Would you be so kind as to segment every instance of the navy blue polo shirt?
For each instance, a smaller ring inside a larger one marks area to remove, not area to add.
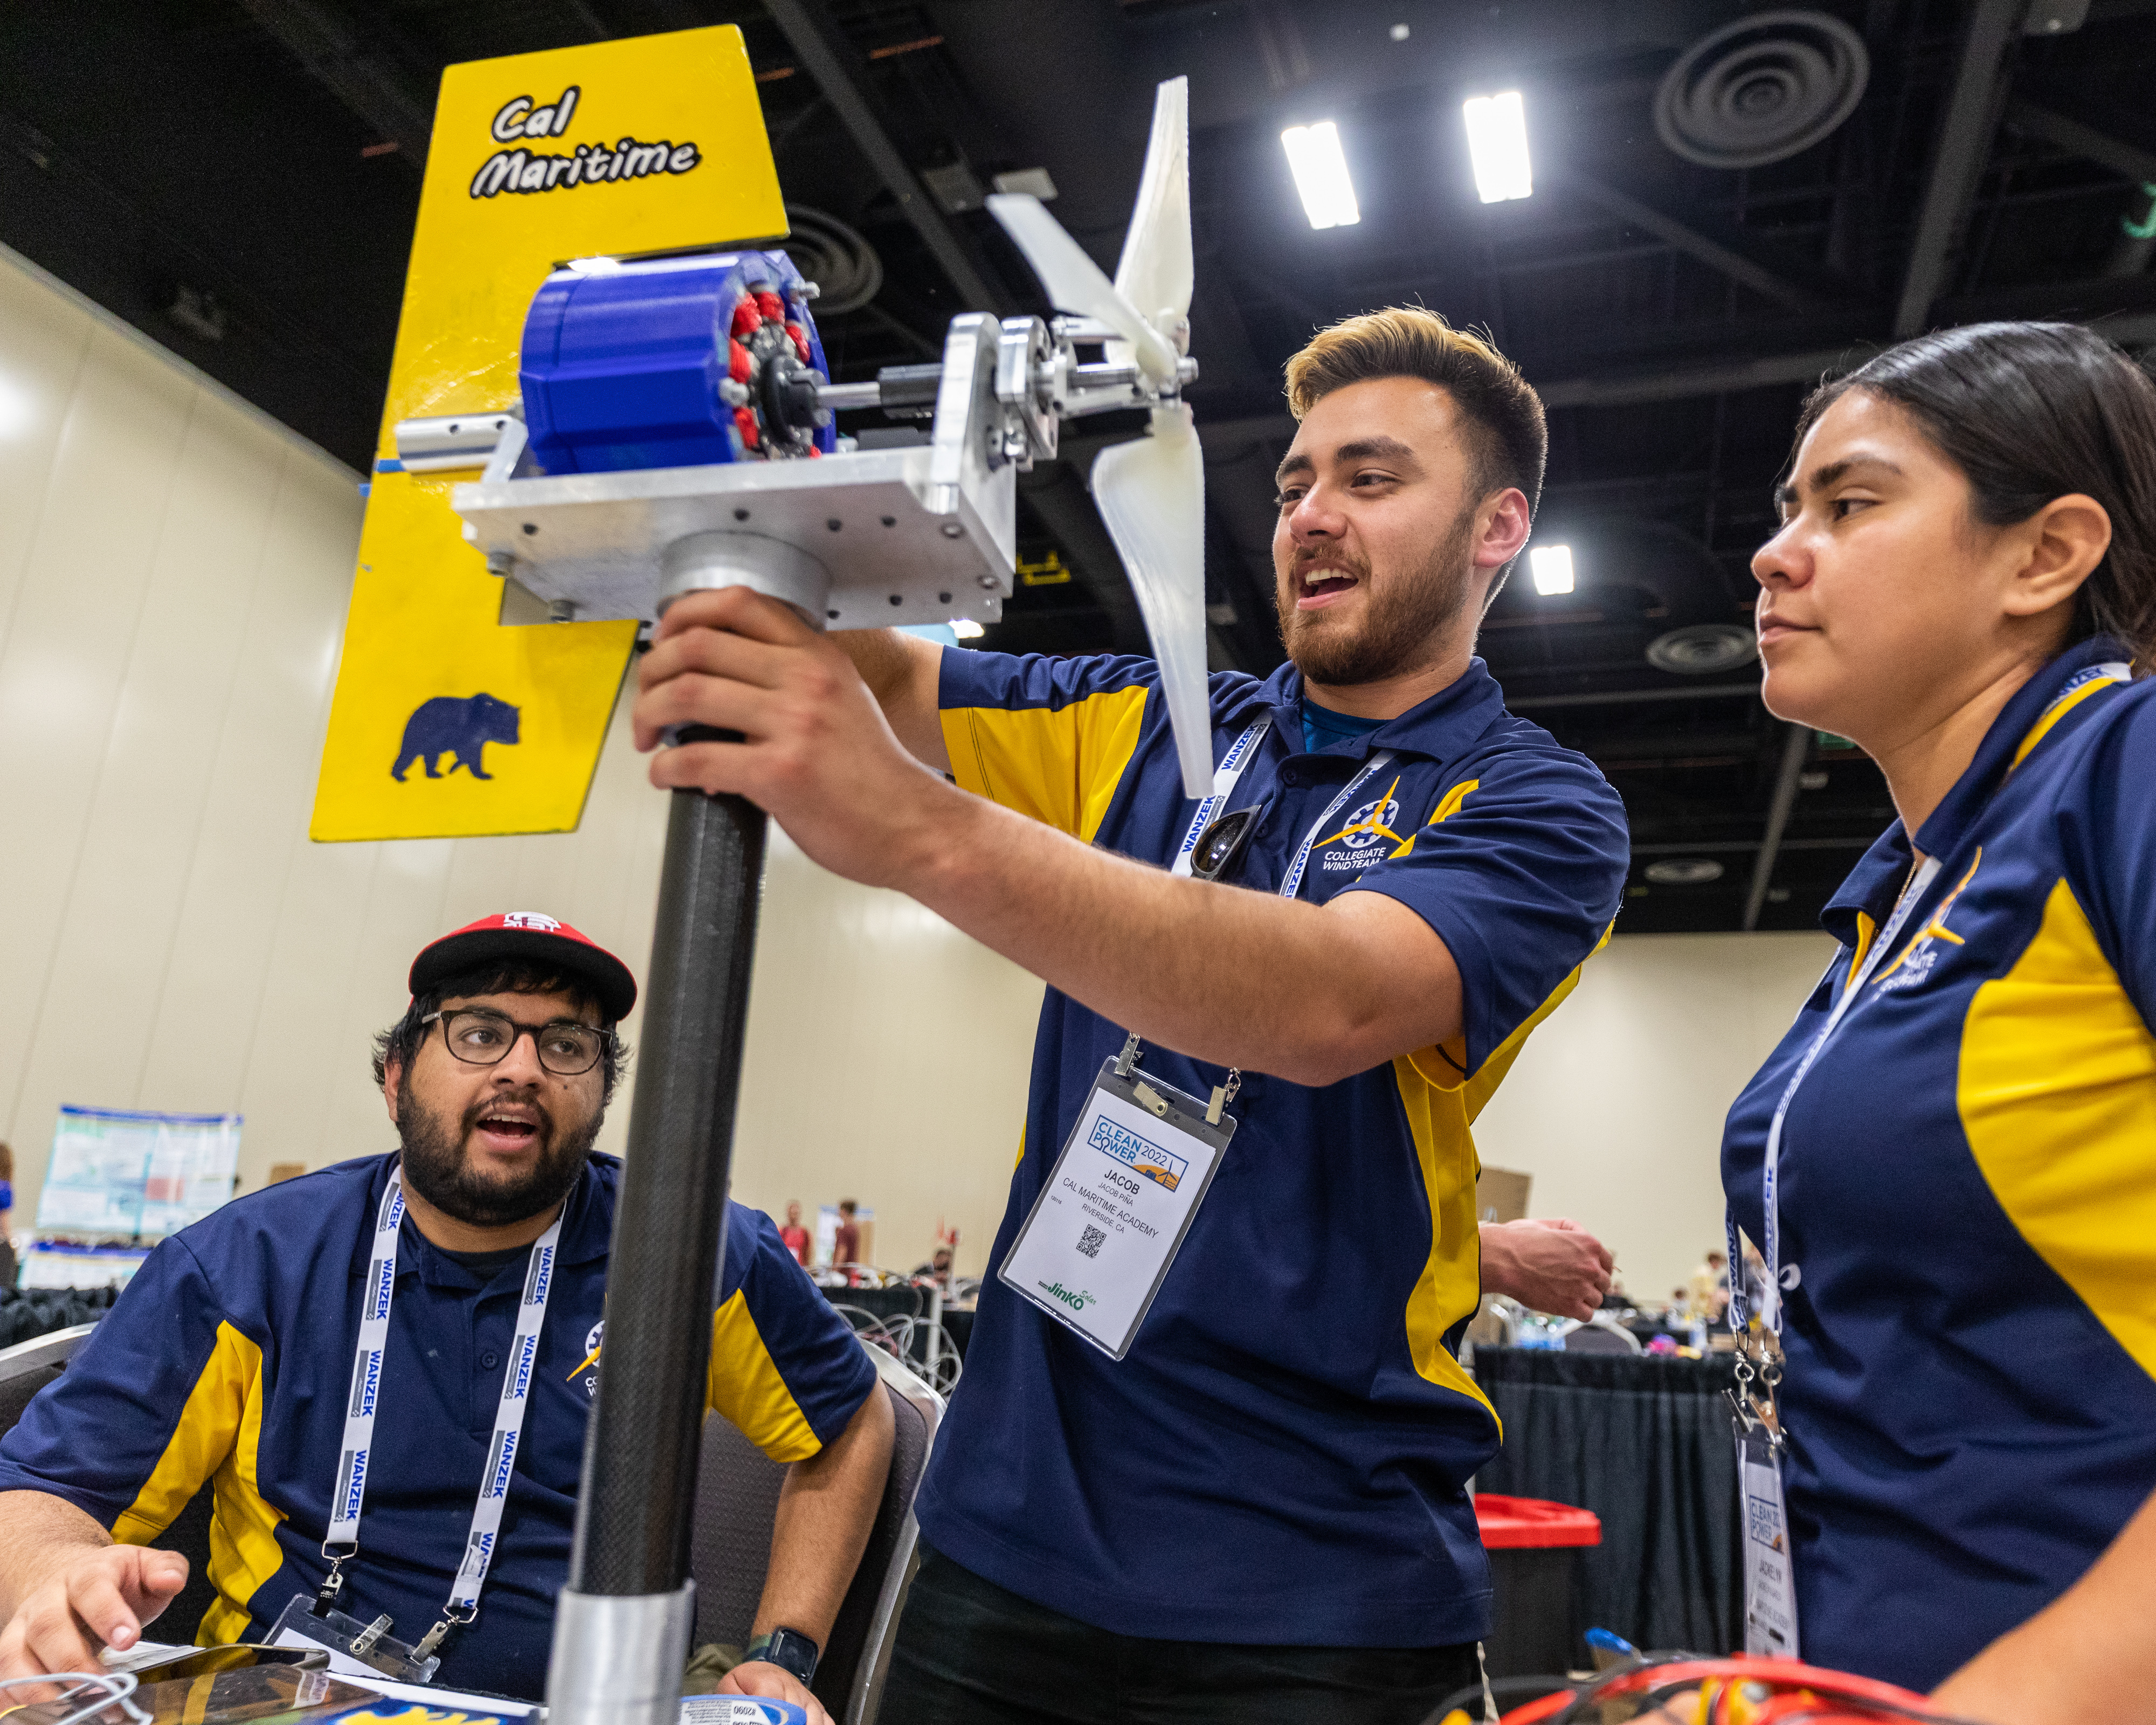
[[[0,1489],[47,1491],[78,1506],[124,1543],[151,1543],[207,1480],[215,1482],[209,1575],[218,1595],[201,1624],[201,1644],[263,1640],[295,1594],[313,1594],[328,1568],[321,1554],[340,1450],[373,1223],[395,1158],[352,1160],[238,1199],[158,1245],[99,1326],[0,1445]],[[388,1611],[398,1639],[416,1642],[439,1617],[461,1558],[501,1394],[529,1250],[484,1281],[422,1236],[406,1212],[357,1557],[346,1563],[342,1609],[364,1622]],[[439,1682],[536,1699],[542,1697],[557,1594],[565,1582],[589,1408],[595,1395],[607,1263],[621,1163],[595,1154],[567,1197],[535,1375],[494,1562],[474,1621],[447,1640]],[[715,1303],[708,1401],[778,1462],[807,1459],[841,1431],[876,1382],[872,1363],[761,1214],[730,1204],[722,1281]]]
[[[1247,1072],[1234,1108],[1241,1122],[1147,1319],[1117,1362],[989,1279],[965,1366],[916,1507],[934,1547],[1006,1589],[1104,1629],[1134,1635],[1246,1644],[1424,1646],[1475,1640],[1488,1628],[1489,1574],[1466,1482],[1499,1442],[1496,1415],[1452,1351],[1480,1296],[1472,1122],[1532,1028],[1567,993],[1618,910],[1628,849],[1621,804],[1590,762],[1504,711],[1499,688],[1477,660],[1460,680],[1405,714],[1313,752],[1305,752],[1300,675],[1215,675],[1209,684],[1215,760],[1262,713],[1272,724],[1229,806],[1260,809],[1236,884],[1275,891],[1311,826],[1375,750],[1395,753],[1319,834],[1299,896],[1322,903],[1348,890],[1383,892],[1421,915],[1446,942],[1465,983],[1466,1033],[1320,1089]],[[946,650],[941,674],[942,723],[957,783],[1091,843],[1154,865],[1169,864],[1192,819],[1152,663],[1120,657],[1065,660]],[[1123,1029],[1049,989],[1039,1029],[1022,1148],[991,1262],[1000,1264]],[[1149,1045],[1142,1069],[1202,1097],[1224,1071]],[[1272,984],[1262,952],[1243,960],[1253,996]]]
[[[1943,866],[1793,1100],[1780,1141],[1781,1256],[1799,1282],[1784,1297],[1786,1476],[1803,1656],[1925,1691],[2078,1580],[2156,1487],[2156,683],[2124,681],[2123,650],[2101,639],[2071,649],[2015,694],[1915,844]],[[1871,848],[1822,917],[1843,947],[1784,1039],[1729,1113],[1722,1164],[1734,1219],[1755,1241],[1763,1238],[1761,1168],[1771,1117],[1793,1071],[1890,915],[1912,863],[1910,839],[1898,824]]]

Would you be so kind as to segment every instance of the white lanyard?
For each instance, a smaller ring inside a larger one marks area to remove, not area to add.
[[[1798,1089],[1847,1014],[1852,1009],[1883,956],[1890,950],[1912,911],[1938,875],[1942,862],[1936,857],[1927,859],[1902,894],[1891,917],[1834,1004],[1826,1022],[1802,1058],[1780,1098],[1770,1125],[1763,1163],[1763,1251],[1766,1283],[1760,1315],[1763,1324],[1778,1336],[1782,1327],[1779,1209],[1779,1158],[1785,1118]],[[2022,750],[2031,748],[2052,716],[2094,691],[2090,688],[2131,680],[2129,665],[2107,661],[2087,666],[2067,680],[2030,728]],[[1747,1326],[1743,1298],[1743,1273],[1733,1217],[1727,1221],[1731,1296],[1729,1309],[1732,1328],[1741,1333]]]
[[[1321,833],[1348,803],[1354,793],[1394,759],[1393,752],[1382,750],[1372,755],[1362,769],[1350,778],[1305,834],[1279,890],[1282,898],[1295,899],[1306,867],[1308,857]]]
[[[1190,876],[1195,849],[1217,809],[1224,804],[1249,763],[1270,721],[1262,716],[1245,730],[1224,756],[1216,771],[1212,792],[1200,803],[1173,862],[1172,873]],[[1357,790],[1393,759],[1392,752],[1381,750],[1348,780],[1308,830],[1296,853],[1279,891],[1282,898],[1295,899],[1306,866],[1308,856],[1320,834]],[[1217,1126],[1221,1110],[1240,1089],[1240,1074],[1231,1067],[1224,1084],[1214,1091],[1207,1119]],[[1115,1065],[1117,1076],[1128,1078],[1142,1045],[1137,1032],[1131,1032]]]
[[[1217,810],[1225,803],[1251,759],[1270,721],[1262,716],[1245,731],[1224,757],[1216,771],[1211,793],[1201,801],[1173,863],[1171,873],[1189,876],[1196,848]],[[1391,751],[1379,751],[1347,783],[1310,828],[1294,855],[1279,891],[1281,897],[1295,898],[1306,869],[1308,857],[1321,834],[1354,793],[1394,758]]]
[[[1779,1221],[1779,1159],[1785,1117],[1799,1086],[1862,993],[1881,959],[1894,943],[1912,912],[1940,872],[1940,860],[1926,858],[1859,967],[1833,1004],[1826,1022],[1805,1052],[1784,1091],[1770,1124],[1763,1163],[1763,1255],[1766,1281],[1760,1315],[1766,1326],[1779,1336],[1782,1314]],[[1731,1310],[1736,1328],[1743,1328],[1741,1262],[1732,1255],[1731,1266]]]
[[[452,1624],[469,1623],[476,1615],[478,1597],[490,1568],[535,1371],[538,1340],[549,1295],[562,1217],[559,1215],[531,1248],[490,1445],[465,1549],[442,1619],[415,1651],[421,1659],[435,1650]],[[363,1503],[395,1279],[400,1224],[404,1211],[400,1168],[393,1171],[377,1214],[363,1302],[336,1489],[324,1550],[331,1567],[321,1594],[326,1603],[342,1586],[338,1568],[358,1551],[357,1531]]]
[[[1216,769],[1211,792],[1200,803],[1173,862],[1170,873],[1181,876],[1190,876],[1196,846],[1217,811],[1226,803],[1270,723],[1270,716],[1260,716],[1232,745]]]

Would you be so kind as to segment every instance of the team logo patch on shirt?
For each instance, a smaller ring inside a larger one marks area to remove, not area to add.
[[[598,1375],[594,1368],[601,1353],[604,1324],[602,1319],[592,1327],[586,1339],[584,1358],[568,1376],[572,1380],[581,1373],[584,1375],[584,1384],[589,1395],[595,1398]]]
[[[1941,942],[1957,947],[1966,942],[1946,926],[1947,919],[1981,865],[1981,849],[1961,881],[1949,892],[1911,943],[1874,985],[1879,994],[1905,990],[1922,985],[1943,955]]]
[[[1323,852],[1319,866],[1326,871],[1358,870],[1389,855],[1406,840],[1393,829],[1400,814],[1400,804],[1394,794],[1399,781],[1397,776],[1383,796],[1353,811],[1340,830],[1318,840],[1315,849]]]

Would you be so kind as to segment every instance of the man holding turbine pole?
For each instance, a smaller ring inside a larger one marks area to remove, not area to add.
[[[1281,468],[1275,569],[1287,665],[1269,679],[1212,677],[1213,794],[1187,798],[1155,666],[1139,659],[1048,660],[950,650],[887,632],[819,636],[784,606],[742,588],[688,595],[669,608],[644,666],[634,718],[640,747],[689,723],[741,734],[660,753],[654,781],[749,797],[825,867],[906,893],[1048,982],[1023,1146],[964,1377],[917,1505],[928,1551],[901,1632],[886,1720],[1191,1718],[1411,1721],[1472,1676],[1490,1590],[1466,1481],[1498,1444],[1496,1419],[1450,1348],[1485,1289],[1583,1315],[1608,1284],[1609,1255],[1585,1234],[1532,1223],[1479,1231],[1471,1125],[1535,1024],[1565,996],[1619,908],[1627,851],[1622,804],[1589,762],[1509,714],[1472,644],[1490,593],[1526,544],[1547,447],[1540,403],[1509,361],[1430,312],[1395,308],[1324,331],[1287,368],[1298,433]]]

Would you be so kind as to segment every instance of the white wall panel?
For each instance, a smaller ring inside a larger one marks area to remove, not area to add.
[[[1536,1031],[1476,1128],[1482,1162],[1532,1173],[1532,1214],[1571,1216],[1613,1246],[1626,1286],[1636,1298],[1665,1298],[1723,1238],[1718,1145],[1728,1106],[1785,1031],[1835,950],[1825,933],[1620,936],[1587,965],[1576,992]]]
[[[161,538],[196,389],[150,353],[100,326],[70,396],[52,403],[60,429],[5,642],[0,642],[0,878],[8,883],[11,911],[0,932],[0,972],[16,985],[0,993],[0,1046],[28,1047],[42,1019],[114,725],[151,570]],[[14,1108],[25,1105],[28,1073],[18,1063],[4,1096]]]
[[[0,270],[0,641],[5,640],[25,564],[39,527],[65,419],[64,405],[72,396],[97,322],[86,311],[15,271]]]

